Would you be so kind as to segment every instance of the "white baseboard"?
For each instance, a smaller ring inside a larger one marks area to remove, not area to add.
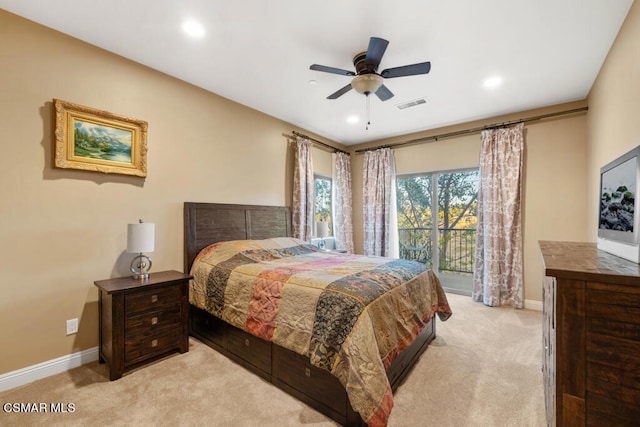
[[[98,360],[98,346],[92,348],[37,364],[4,374],[0,375],[0,391],[4,391],[56,374],[69,370],[82,365],[88,363]]]
[[[542,301],[532,300],[526,300],[524,301],[525,305],[525,309],[540,311],[544,310],[543,309],[543,305]]]

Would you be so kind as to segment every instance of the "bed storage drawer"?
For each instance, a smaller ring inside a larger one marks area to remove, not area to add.
[[[241,330],[230,326],[226,331],[226,340],[227,350],[249,364],[269,375],[271,374],[271,344],[268,342]]]
[[[328,372],[312,365],[296,353],[278,346],[273,346],[273,369],[274,381],[277,385],[291,388],[313,400],[311,401],[300,398],[311,406],[317,407],[318,404],[331,411],[342,416],[346,413],[345,401],[348,401],[345,390],[337,379]]]
[[[433,339],[435,339],[435,322],[433,317],[422,330],[411,344],[398,355],[391,366],[387,368],[387,377],[394,393],[405,379],[413,365],[413,360],[416,360],[426,349]]]
[[[225,331],[229,326],[224,322],[218,318],[195,306],[191,306],[190,333],[200,340],[219,351],[226,351]]]
[[[271,380],[271,343],[254,336],[231,325],[197,307],[193,306],[191,310],[191,334],[229,357],[233,360],[251,370],[256,370],[264,379]]]

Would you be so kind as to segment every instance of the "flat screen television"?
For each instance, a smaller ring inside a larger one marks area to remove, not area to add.
[[[619,157],[601,168],[600,179],[599,222],[597,244],[598,248],[610,253],[640,264],[640,246],[638,237],[640,232],[640,211],[638,211],[640,180],[640,145],[632,150]]]

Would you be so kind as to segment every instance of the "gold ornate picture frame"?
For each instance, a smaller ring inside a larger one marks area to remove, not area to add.
[[[54,100],[56,115],[55,142],[55,167],[77,169],[107,173],[113,173],[146,177],[147,173],[147,122],[55,99]]]

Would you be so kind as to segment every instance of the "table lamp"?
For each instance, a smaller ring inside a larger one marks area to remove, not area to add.
[[[321,238],[325,238],[329,236],[328,222],[323,220],[319,221],[316,221],[316,237]]]
[[[145,280],[149,277],[148,273],[152,265],[151,259],[142,253],[147,252],[154,252],[154,223],[143,223],[141,219],[138,223],[132,224],[128,224],[127,243],[127,252],[132,253],[139,253],[132,261],[130,267],[134,279]]]

